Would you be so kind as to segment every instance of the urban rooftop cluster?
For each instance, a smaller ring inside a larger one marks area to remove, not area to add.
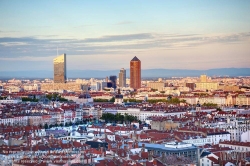
[[[112,75],[102,79],[69,79],[66,75],[66,53],[54,59],[54,79],[19,79],[1,80],[0,85],[0,164],[4,166],[10,165],[17,166],[79,166],[84,165],[107,166],[135,166],[188,165],[198,165],[202,166],[215,165],[250,165],[250,108],[250,77],[211,77],[204,75],[197,77],[145,79],[141,79],[141,61],[135,56],[130,62],[130,78],[126,78],[126,70],[122,67],[118,76]]]

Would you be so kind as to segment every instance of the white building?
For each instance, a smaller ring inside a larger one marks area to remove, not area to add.
[[[179,116],[184,114],[187,112],[170,112],[168,113],[156,111],[141,111],[140,108],[129,108],[126,110],[117,110],[117,113],[121,113],[119,114],[125,115],[126,112],[129,115],[136,116],[138,120],[145,121],[148,117],[153,116],[175,116],[175,115]]]
[[[250,142],[246,142],[230,141],[223,141],[219,143],[219,146],[222,147],[228,147],[232,149],[234,149],[234,151],[239,152],[250,152]]]

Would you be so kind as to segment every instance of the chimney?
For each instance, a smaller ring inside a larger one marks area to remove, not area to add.
[[[111,144],[109,142],[108,144],[108,150],[112,149],[111,148]]]
[[[127,145],[124,145],[124,150],[127,151],[128,150]]]
[[[141,151],[144,152],[145,152],[145,144],[142,144],[142,146]]]
[[[128,142],[128,146],[130,150],[131,149],[134,148],[132,146],[132,142]]]
[[[138,148],[138,142],[135,142],[135,147],[133,148]]]
[[[157,166],[157,162],[154,158],[153,165],[153,166]]]
[[[104,153],[103,155],[104,151],[103,147],[100,147],[100,150],[103,157],[104,155]]]
[[[104,149],[104,153],[103,151],[104,154],[104,157],[106,157],[106,149]]]

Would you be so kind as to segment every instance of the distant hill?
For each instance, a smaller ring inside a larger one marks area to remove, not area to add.
[[[250,68],[217,68],[219,69],[199,70],[195,70],[173,69],[148,69],[142,70],[142,76],[143,78],[154,77],[154,78],[161,77],[177,77],[196,76],[200,76],[201,74],[205,74],[209,76],[250,76]],[[53,78],[53,71],[38,71],[32,70],[34,71],[0,71],[0,78]],[[68,79],[69,78],[104,78],[111,75],[117,75],[118,77],[119,70],[106,70],[108,71],[100,70],[69,70],[67,74]],[[126,72],[128,78],[130,73],[128,69]]]

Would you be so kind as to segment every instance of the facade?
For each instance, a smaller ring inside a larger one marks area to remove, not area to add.
[[[66,78],[67,80],[66,75],[66,54],[63,54],[59,56],[55,58],[54,57],[53,63],[54,61],[54,83],[66,83]]]
[[[165,84],[164,82],[149,82],[148,84],[147,82],[147,87],[149,87],[153,89],[158,89],[156,90],[160,91],[164,90]]]
[[[187,111],[172,112],[168,112],[166,113],[162,111],[158,112],[160,111],[142,111],[138,108],[127,108],[129,109],[117,110],[117,113],[120,113],[121,115],[125,115],[126,112],[129,115],[136,116],[138,120],[144,121],[147,120],[148,117],[155,116],[176,116],[180,117],[180,116],[185,114],[186,112]]]
[[[200,82],[207,82],[207,76],[205,75],[201,75],[200,78]]]
[[[221,85],[217,88],[222,90],[225,91],[240,91],[240,90],[239,86],[233,85]]]
[[[74,83],[66,83],[68,84],[62,83],[43,83],[45,84],[41,84],[41,91],[61,91],[65,90],[72,91],[82,91],[87,89],[88,87],[88,85],[84,84],[86,85]]]
[[[114,88],[116,88],[117,76],[110,76],[110,80],[112,84],[112,88],[116,89]]]
[[[218,89],[218,83],[214,82],[197,82],[199,83],[195,83],[196,87],[195,90],[209,91],[213,91]]]
[[[123,105],[123,95],[121,95],[120,89],[118,89],[118,93],[119,94],[115,95],[115,100],[114,104],[118,104]]]
[[[123,67],[120,71],[119,76],[119,87],[126,87],[126,71]]]
[[[164,131],[178,128],[179,127],[179,123],[175,123],[171,121],[173,120],[153,120],[150,122],[151,128],[152,129],[158,130],[160,131]]]
[[[213,91],[218,89],[219,88],[219,84],[217,82],[213,82],[209,81],[206,75],[201,75],[200,78],[200,82],[195,83],[195,90],[209,91]]]
[[[191,145],[193,144],[183,143],[170,143],[163,145],[165,144],[158,144],[142,143],[138,143],[139,147],[141,148],[145,147],[148,151],[153,153],[153,155],[164,156],[172,155],[179,156],[183,156],[188,158],[192,160],[193,161],[197,161],[197,146]]]
[[[100,91],[101,89],[101,83],[99,82],[94,82],[93,84],[92,82],[90,86],[91,90],[92,91]]]
[[[107,83],[109,82],[100,82],[100,89],[101,91],[107,87]]]
[[[250,105],[250,96],[243,94],[239,94],[238,96],[237,94],[236,101],[236,105],[242,106],[246,106]]]
[[[135,56],[130,62],[130,87],[134,89],[138,89],[141,88],[141,61]]]
[[[186,83],[186,87],[190,88],[192,91],[195,89],[195,83]]]
[[[232,149],[237,152],[250,152],[250,142],[246,142],[230,141],[221,141],[219,144],[220,147],[228,147]]]

